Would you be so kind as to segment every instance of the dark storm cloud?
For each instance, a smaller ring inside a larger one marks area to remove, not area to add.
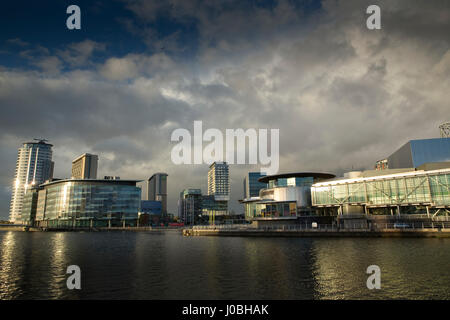
[[[100,62],[92,58],[96,52],[108,53],[111,46],[89,40],[56,49],[21,47],[24,56],[40,68],[36,71],[0,67],[1,143],[1,161],[5,168],[0,177],[0,185],[7,187],[12,179],[17,149],[21,142],[37,136],[49,137],[55,145],[56,174],[61,177],[69,175],[71,158],[84,152],[98,152],[100,160],[99,175],[116,175],[129,178],[145,178],[158,171],[169,172],[169,210],[176,213],[176,200],[182,188],[199,186],[206,192],[207,165],[172,165],[170,134],[176,128],[192,129],[193,120],[203,120],[204,128],[280,128],[280,171],[315,170],[341,173],[345,170],[371,168],[375,161],[388,155],[409,139],[437,137],[439,123],[448,119],[450,83],[449,5],[447,1],[378,1],[382,11],[382,30],[370,31],[365,26],[365,10],[371,1],[323,1],[311,11],[288,1],[279,1],[269,6],[254,6],[241,2],[208,2],[200,4],[195,1],[125,1],[127,8],[137,16],[128,22],[128,30],[141,27],[142,42],[164,43],[173,33],[173,46],[165,52],[131,52],[122,56],[110,56]],[[236,200],[242,197],[242,178],[247,171],[260,169],[256,166],[231,166],[232,209],[242,211]],[[179,30],[153,30],[162,15],[181,26]],[[194,56],[170,54],[186,46],[195,46]],[[196,41],[183,43],[187,30],[195,25]]]

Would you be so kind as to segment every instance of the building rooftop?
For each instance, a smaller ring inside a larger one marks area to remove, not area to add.
[[[258,179],[259,182],[268,183],[269,181],[278,179],[283,178],[304,177],[311,177],[319,179],[331,179],[335,177],[335,175],[333,174],[328,173],[312,172],[297,172],[295,173],[285,173],[267,176],[262,177]]]
[[[34,141],[26,142],[22,143],[25,144],[40,144],[44,145],[53,146],[52,144],[46,143],[49,141],[45,139],[34,139]]]
[[[330,185],[350,183],[364,181],[368,181],[388,179],[419,176],[430,174],[450,173],[450,167],[445,169],[433,170],[415,170],[404,172],[379,175],[366,176],[351,178],[346,178],[344,177],[336,179],[314,183],[313,187],[318,187]],[[387,170],[381,170],[382,172]]]
[[[98,158],[98,155],[87,153],[85,153],[81,155],[76,158],[71,162],[74,163],[85,156],[93,156]]]
[[[62,179],[54,181],[46,182],[40,185],[41,186],[55,185],[56,184],[68,182],[81,182],[90,183],[94,182],[95,183],[118,184],[133,184],[131,183],[137,184],[135,183],[143,181],[141,180],[119,180],[99,179]]]
[[[146,180],[150,181],[154,176],[158,175],[162,175],[167,176],[169,175],[166,173],[160,172],[156,172],[158,173],[154,173],[151,177]]]

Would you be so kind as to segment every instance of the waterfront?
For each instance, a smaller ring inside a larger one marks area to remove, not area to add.
[[[233,237],[184,237],[178,232],[173,231],[160,233],[140,232],[26,232],[0,231],[0,299],[7,299],[450,299],[450,276],[448,269],[450,262],[449,239],[383,238],[255,238]],[[66,285],[66,267],[74,264],[81,267],[82,290],[67,290]],[[366,267],[374,264],[381,267],[381,290],[368,290],[366,286]]]

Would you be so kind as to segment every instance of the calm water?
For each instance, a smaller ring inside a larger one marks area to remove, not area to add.
[[[67,233],[12,232],[0,231],[0,299],[235,299],[450,299],[450,239],[315,239],[293,238],[184,237],[177,233],[169,232],[159,234],[147,232]],[[66,285],[66,267],[73,264],[81,266],[82,290],[67,290]],[[373,264],[380,266],[382,273],[381,280],[382,290],[368,290],[366,286],[366,267]]]

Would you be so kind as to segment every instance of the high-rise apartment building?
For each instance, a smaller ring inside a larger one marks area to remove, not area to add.
[[[93,154],[85,153],[72,161],[72,172],[71,177],[74,179],[97,179],[98,156]]]
[[[227,162],[215,162],[210,165],[208,173],[208,195],[214,195],[216,201],[226,201],[230,200],[230,193],[229,172],[229,168]]]
[[[204,195],[202,201],[203,214],[210,216],[210,222],[214,220],[216,215],[226,215],[228,212],[228,202],[230,198],[229,168],[227,162],[215,162],[210,165],[208,173],[208,193],[205,197]]]
[[[52,161],[52,145],[47,143],[44,139],[33,142],[29,142],[23,143],[22,147],[18,149],[18,153],[14,183],[12,189],[12,195],[10,209],[10,221],[15,222],[21,220],[21,213],[25,192],[35,186],[41,184],[48,180],[52,179],[54,164]]]
[[[160,201],[162,210],[161,210],[163,215],[167,214],[167,178],[168,174],[164,173],[155,173],[148,179],[141,182],[136,185],[142,189],[141,198],[142,201]]]

